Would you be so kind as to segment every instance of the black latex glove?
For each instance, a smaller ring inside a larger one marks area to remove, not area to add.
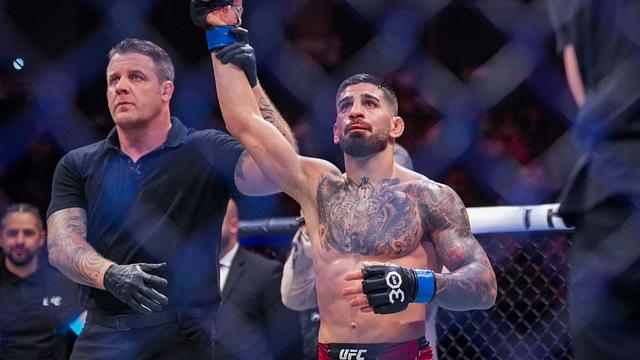
[[[209,12],[214,9],[232,4],[232,0],[213,0],[209,1],[195,0],[191,0],[190,7],[190,16],[194,24],[199,27],[206,30],[209,26],[206,21],[206,17]]]
[[[235,65],[242,69],[246,76],[251,86],[254,87],[258,84],[255,51],[248,43],[248,32],[245,28],[237,27],[229,31],[235,37],[238,42],[221,48],[215,51],[217,58],[224,64],[230,63]]]
[[[407,308],[408,304],[415,300],[418,288],[416,273],[413,269],[406,268],[394,265],[374,265],[365,267],[361,270],[365,278],[362,282],[363,292],[367,297],[369,304],[373,309],[374,313],[381,314],[387,314],[399,312]]]
[[[168,281],[161,277],[151,274],[151,272],[156,272],[160,271],[166,267],[166,263],[154,264],[136,263],[138,264],[122,265],[112,264],[105,273],[104,278],[104,288],[121,301],[127,304],[138,311],[145,313],[162,311],[164,306],[168,305],[168,298],[161,292],[168,286]]]

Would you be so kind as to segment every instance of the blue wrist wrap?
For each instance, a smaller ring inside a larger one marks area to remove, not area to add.
[[[433,271],[430,270],[414,269],[416,275],[418,286],[416,297],[414,301],[416,303],[428,303],[432,301],[435,295],[436,291],[436,280]]]
[[[229,32],[234,26],[216,26],[218,27],[213,27],[206,30],[207,45],[209,50],[214,50],[221,47],[231,44],[235,43],[236,41],[235,37]]]

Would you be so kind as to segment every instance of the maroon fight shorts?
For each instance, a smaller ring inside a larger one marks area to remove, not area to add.
[[[364,344],[318,343],[318,360],[402,360],[431,360],[433,357],[432,349],[428,341],[423,337],[412,341],[397,343]]]

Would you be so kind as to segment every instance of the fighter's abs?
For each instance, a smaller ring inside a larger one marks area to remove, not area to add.
[[[343,254],[354,253],[370,256],[403,256],[414,250],[419,244],[421,233],[419,196],[420,186],[415,183],[401,185],[398,179],[384,180],[377,184],[372,184],[364,177],[360,184],[341,178],[323,178],[319,185],[317,194],[319,211],[321,246],[326,250],[333,249]]]

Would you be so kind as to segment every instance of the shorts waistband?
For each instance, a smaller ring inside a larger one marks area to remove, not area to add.
[[[326,359],[337,360],[348,359],[352,360],[359,359],[417,359],[420,353],[426,351],[431,355],[431,350],[429,342],[423,337],[406,342],[392,343],[368,343],[364,344],[352,343],[318,343],[319,359]]]

